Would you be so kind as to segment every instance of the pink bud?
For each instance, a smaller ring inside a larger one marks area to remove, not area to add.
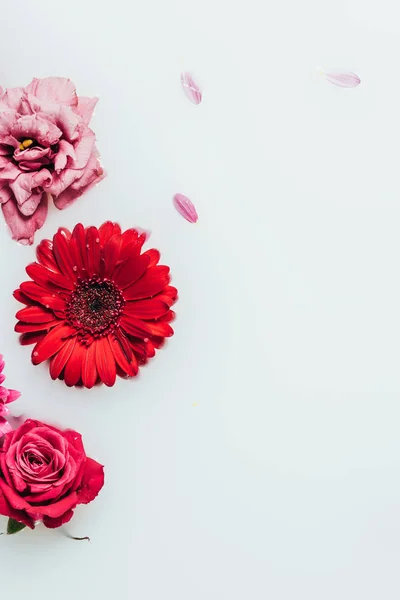
[[[197,105],[202,101],[202,93],[199,87],[196,83],[189,72],[181,72],[181,82],[183,90],[190,102]]]
[[[338,86],[346,88],[352,88],[358,86],[361,82],[360,78],[356,74],[352,72],[347,72],[333,71],[331,72],[323,72],[324,77],[330,82]]]
[[[178,213],[191,223],[196,223],[198,219],[198,215],[196,210],[192,202],[184,194],[176,193],[173,198],[173,202],[174,206]]]

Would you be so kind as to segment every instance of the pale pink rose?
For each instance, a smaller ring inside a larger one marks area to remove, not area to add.
[[[12,88],[0,93],[0,202],[7,223],[14,239],[24,244],[32,244],[35,232],[42,227],[46,219],[49,199],[53,200],[56,207],[62,210],[105,176],[95,144],[95,133],[88,127],[97,98],[77,97],[75,87],[70,79],[51,77],[43,79],[35,79],[25,88]]]

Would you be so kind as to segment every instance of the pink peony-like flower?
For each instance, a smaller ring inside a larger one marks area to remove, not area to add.
[[[2,355],[0,353],[0,437],[12,429],[11,425],[9,423],[5,418],[5,417],[9,412],[7,405],[8,404],[16,400],[20,397],[20,392],[7,388],[2,385],[5,380],[5,376],[3,372],[5,364],[4,360]]]
[[[50,77],[42,79],[34,79],[27,87],[12,88],[0,93],[0,201],[4,216],[14,239],[24,244],[33,244],[35,231],[42,227],[46,219],[49,199],[53,199],[55,206],[59,209],[64,209],[105,176],[99,161],[99,155],[95,145],[95,133],[88,127],[97,98],[77,97],[75,86],[70,79]]]

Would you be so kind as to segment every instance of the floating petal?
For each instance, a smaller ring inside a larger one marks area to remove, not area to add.
[[[192,223],[196,223],[198,219],[198,215],[196,210],[193,204],[189,198],[182,194],[178,193],[173,196],[173,202],[174,206],[178,213],[185,218],[188,222]]]
[[[353,88],[359,85],[361,82],[360,78],[355,73],[343,71],[344,72],[336,71],[329,72],[323,72],[324,77],[330,82],[335,85],[346,88]]]
[[[199,87],[189,72],[181,72],[181,82],[183,90],[190,102],[197,105],[201,103],[202,99],[202,93]]]

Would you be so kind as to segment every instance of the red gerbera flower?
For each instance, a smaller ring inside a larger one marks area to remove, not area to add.
[[[112,387],[118,374],[123,377],[137,376],[139,366],[144,364],[173,332],[169,323],[175,315],[170,309],[177,297],[177,289],[169,285],[169,267],[158,265],[160,254],[154,248],[141,254],[146,235],[132,228],[122,233],[119,225],[108,221],[99,228],[93,227],[85,228],[79,222],[72,232],[61,227],[51,240],[43,240],[36,249],[37,261],[27,266],[26,271],[32,281],[25,281],[14,293],[14,297],[27,306],[16,314],[18,321],[14,330],[22,334],[20,340],[23,345],[36,343],[31,355],[34,366],[51,358],[50,374],[53,379],[63,379],[68,386],[81,385],[91,389],[98,381]]]

